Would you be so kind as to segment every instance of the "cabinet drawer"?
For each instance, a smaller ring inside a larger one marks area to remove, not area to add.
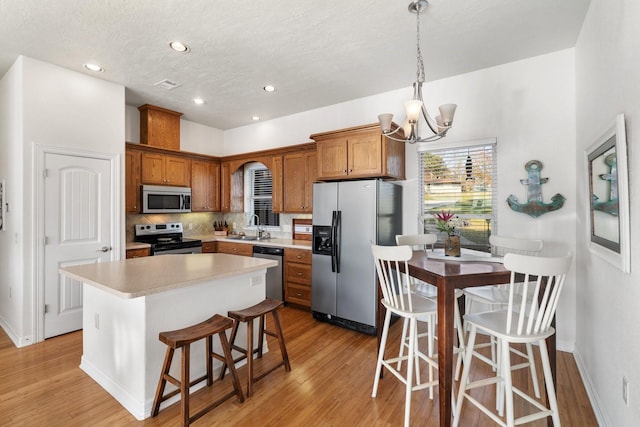
[[[145,257],[150,255],[150,248],[140,248],[138,249],[130,249],[126,251],[126,259],[136,258],[141,257]]]
[[[292,303],[301,305],[307,307],[311,307],[311,288],[304,285],[300,285],[292,283],[287,283],[285,290],[285,300]]]
[[[294,282],[299,284],[303,284],[309,286],[311,285],[311,265],[307,264],[303,264],[290,262],[286,262],[285,267],[285,282]]]
[[[203,242],[202,245],[202,252],[205,253],[213,253],[217,252],[217,247],[216,243],[218,243],[214,241],[212,242]]]
[[[312,251],[310,250],[300,249],[286,248],[284,257],[285,261],[301,263],[311,264],[312,260]]]
[[[217,244],[217,251],[222,253],[235,254],[233,255],[253,256],[253,245],[249,244],[227,242],[219,241]]]

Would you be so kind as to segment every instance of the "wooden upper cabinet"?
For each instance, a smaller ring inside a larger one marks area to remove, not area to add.
[[[382,168],[384,161],[382,153],[381,135],[377,133],[367,133],[362,135],[358,134],[348,138],[348,152],[347,156],[348,162],[348,174],[353,177],[360,176],[373,176],[381,175],[383,171]]]
[[[142,184],[152,184],[182,186],[190,186],[190,180],[191,174],[189,158],[158,153],[147,152],[143,152],[141,156],[141,180]]]
[[[140,200],[141,166],[141,155],[140,151],[128,149],[125,149],[125,214],[138,214],[141,210]]]
[[[283,201],[284,207],[283,212],[292,213],[312,213],[312,191],[317,171],[317,161],[316,152],[307,150],[296,153],[287,154],[283,156]]]
[[[317,143],[317,180],[355,179],[364,178],[382,178],[405,179],[405,148],[404,143],[386,138],[382,134],[378,123],[318,134],[310,135]]]
[[[192,199],[191,208],[193,212],[215,212],[220,210],[220,199],[219,182],[220,168],[219,163],[215,161],[199,160],[191,160],[191,177]]]
[[[177,112],[146,104],[139,107],[140,115],[140,144],[176,151],[180,151],[180,119],[182,113]]]
[[[277,213],[283,212],[284,187],[283,186],[283,156],[274,156],[272,160],[271,168],[272,176],[272,212]]]
[[[226,212],[230,212],[231,208],[231,183],[230,162],[222,162],[220,165],[220,189],[221,211]]]
[[[337,179],[347,177],[348,173],[347,154],[347,140],[343,138],[329,139],[317,144],[318,176],[323,179],[329,179],[333,178]]]
[[[243,212],[244,208],[244,177],[242,168],[238,168],[232,171],[232,166],[231,162],[226,161],[220,163],[220,210],[223,212]]]
[[[305,211],[312,214],[313,196],[313,184],[317,179],[317,168],[318,164],[316,151],[306,152],[306,165],[305,190],[306,190],[305,197],[306,200],[305,205],[309,208]]]

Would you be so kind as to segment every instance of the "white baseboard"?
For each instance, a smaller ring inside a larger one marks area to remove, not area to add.
[[[141,402],[105,375],[95,366],[82,357],[81,360],[80,369],[86,373],[104,389],[138,420],[141,421],[147,418],[151,417],[151,413],[153,404],[153,398],[145,402]],[[180,400],[180,394],[179,394],[168,399],[161,404],[160,409],[161,410]],[[202,388],[206,387],[206,381],[195,385],[190,388],[190,394]],[[235,365],[239,367],[246,364],[246,359]],[[167,387],[172,387],[169,383]]]
[[[565,341],[558,340],[557,342],[556,340],[556,350],[571,353],[573,353],[575,349],[575,346],[573,342]]]
[[[143,420],[150,415],[150,409],[148,416],[145,410],[145,403],[137,400],[108,377],[101,372],[97,367],[86,360],[83,355],[81,359],[80,369],[82,370],[94,380],[113,397],[138,420]]]
[[[5,332],[17,348],[28,346],[33,344],[33,340],[31,336],[19,337],[14,331],[6,320],[0,315],[0,326]]]
[[[598,394],[589,376],[579,351],[576,348],[573,353],[576,364],[584,385],[592,407],[599,426],[606,427],[611,425],[606,415],[602,410],[599,401]]]

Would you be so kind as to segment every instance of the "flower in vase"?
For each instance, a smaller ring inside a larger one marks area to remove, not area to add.
[[[446,211],[442,210],[441,213],[434,214],[437,222],[437,227],[439,231],[444,232],[449,236],[453,236],[457,234],[457,230],[470,224],[465,220],[454,214],[450,211]]]

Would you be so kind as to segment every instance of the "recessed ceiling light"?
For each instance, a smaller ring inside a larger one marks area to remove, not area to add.
[[[206,103],[206,101],[204,99],[200,98],[195,98],[194,97],[193,102],[198,105],[202,105]]]
[[[271,92],[275,91],[275,87],[271,85],[265,85],[263,89],[267,92]]]
[[[189,46],[181,42],[177,41],[173,41],[169,43],[169,46],[175,51],[184,53],[189,51],[190,50]]]
[[[260,119],[260,117],[256,115],[254,116],[252,116],[252,120],[257,121],[261,120]]]
[[[84,66],[87,70],[89,70],[95,72],[101,72],[105,70],[99,65],[90,63],[84,64]]]

